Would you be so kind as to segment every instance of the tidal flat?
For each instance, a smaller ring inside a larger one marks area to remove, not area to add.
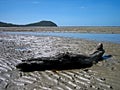
[[[73,32],[88,33],[116,33],[114,34],[118,33],[117,34],[119,33],[120,35],[120,26],[62,26],[60,27],[0,27],[0,32],[3,31],[26,31],[41,32]]]
[[[92,67],[79,69],[61,70],[47,70],[43,71],[25,72],[20,71],[15,67],[17,64],[22,62],[22,60],[27,60],[25,59],[31,58],[46,57],[53,56],[59,53],[70,52],[78,54],[89,54],[94,48],[97,44],[101,42],[87,40],[81,39],[64,38],[60,37],[46,36],[23,35],[0,34],[0,90],[119,90],[120,86],[120,44],[111,43],[107,42],[103,42],[104,48],[106,52],[105,52],[104,56],[111,55],[112,55],[112,57],[104,59],[103,61],[99,61],[98,63],[93,65]],[[113,29],[111,33],[114,31],[114,33],[119,33],[120,29],[119,29],[115,32]],[[7,28],[5,31],[7,31],[7,29],[12,31],[12,29]],[[1,29],[3,30],[0,29],[2,32],[5,30]],[[110,30],[106,31],[107,32]]]

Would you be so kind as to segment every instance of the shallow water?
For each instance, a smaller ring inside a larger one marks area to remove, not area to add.
[[[120,34],[99,34],[93,33],[95,34],[91,33],[77,33],[63,32],[6,32],[4,33],[11,34],[20,34],[29,35],[42,36],[40,35],[45,36],[55,36],[66,37],[75,38],[79,38],[91,40],[101,41],[105,41],[109,42],[118,43],[120,44]]]

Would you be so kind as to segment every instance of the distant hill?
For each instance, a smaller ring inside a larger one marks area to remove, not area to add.
[[[29,26],[35,26],[48,27],[57,27],[57,24],[53,23],[55,22],[49,21],[39,21],[41,22],[32,23],[24,25],[17,25],[9,23],[1,22],[0,23],[0,27],[17,27],[22,26],[20,27]]]
[[[57,25],[51,21],[40,21],[40,22],[28,24],[25,26],[48,26],[57,27]]]
[[[19,26],[14,24],[9,23],[0,22],[0,27],[10,27]]]

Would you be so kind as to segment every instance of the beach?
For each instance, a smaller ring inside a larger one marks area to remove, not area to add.
[[[65,38],[61,37],[45,36],[23,35],[22,35],[0,34],[0,90],[119,90],[120,86],[120,44],[118,44],[107,42],[100,42],[81,39]],[[22,60],[26,60],[30,58],[49,57],[54,56],[59,53],[72,52],[70,53],[81,54],[86,54],[88,55],[95,47],[98,43],[103,43],[105,51],[106,51],[104,55],[104,56],[108,55],[112,55],[112,57],[104,59],[103,61],[99,61],[98,63],[93,65],[92,67],[79,69],[61,70],[49,70],[41,71],[27,72],[23,72],[16,68],[17,64],[22,62]],[[36,30],[35,27],[30,29],[26,28],[22,29],[14,27],[14,29],[12,28],[4,28],[0,29],[0,32],[7,31],[34,31],[42,31],[42,29],[38,29]],[[88,30],[77,30],[77,28],[73,29],[71,28],[71,32],[100,32],[99,30],[94,29],[90,31]],[[120,30],[115,28],[116,29],[111,30],[107,28],[105,32],[103,28],[101,31],[103,33],[120,33]],[[54,33],[56,29],[50,28],[43,28],[47,30],[45,31],[49,31],[52,29]],[[63,32],[70,32],[70,30],[65,29],[67,30]],[[57,28],[56,32],[60,31]]]
[[[116,34],[120,33],[120,27],[118,26],[62,26],[60,27],[0,27],[0,31],[21,31],[19,32],[24,31],[40,32],[72,32],[87,33],[118,33]]]

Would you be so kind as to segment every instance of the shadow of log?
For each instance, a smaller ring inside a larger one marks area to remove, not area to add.
[[[112,57],[112,55],[105,55],[102,57],[104,61],[105,60],[106,60]]]
[[[72,63],[66,64],[62,65],[64,64],[60,65],[61,64],[57,65],[45,65],[33,64],[27,65],[29,64],[23,63],[22,66],[22,68],[20,68],[20,71],[27,72],[39,71],[52,70],[65,70],[76,69],[87,68],[92,66],[93,64],[82,65],[77,63],[73,65]],[[21,66],[20,65],[20,67],[21,67]]]
[[[95,48],[94,52],[91,54],[87,56],[88,55],[83,55],[70,53],[66,52],[68,53],[61,53],[53,57],[46,57],[36,58],[36,59],[34,58],[26,60],[23,60],[21,64],[20,62],[16,67],[20,70],[24,72],[40,71],[49,70],[61,70],[76,69],[91,67],[94,63],[96,63],[101,60],[102,60],[102,57],[105,51],[104,52],[103,45],[101,44],[102,43],[98,44],[97,48]]]

